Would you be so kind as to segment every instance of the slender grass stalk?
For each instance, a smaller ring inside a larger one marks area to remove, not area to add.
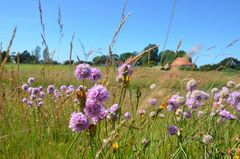
[[[80,135],[80,134],[79,132],[69,147],[66,153],[65,159],[67,159],[72,148],[75,143]]]

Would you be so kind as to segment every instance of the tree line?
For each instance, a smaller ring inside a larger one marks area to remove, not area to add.
[[[187,52],[183,50],[177,51],[177,53],[171,50],[167,50],[161,51],[159,53],[159,50],[156,44],[149,44],[142,50],[144,51],[148,50],[150,48],[156,47],[153,49],[145,53],[142,57],[136,64],[136,65],[143,66],[156,66],[158,65],[163,66],[167,64],[170,65],[176,58],[186,56]],[[41,64],[46,63],[55,64],[59,64],[61,63],[55,60],[51,56],[48,51],[44,50],[41,53],[41,47],[37,46],[34,50],[30,52],[26,50],[20,53],[13,52],[8,59],[7,62],[17,63],[17,62],[21,63],[32,64]],[[198,69],[195,65],[194,69],[196,70],[205,71],[218,70],[220,71],[224,69],[229,69],[240,70],[240,62],[239,60],[235,58],[229,57],[216,64],[209,64],[201,66]],[[112,59],[116,65],[119,65],[123,63],[130,58],[138,55],[139,53],[135,51],[131,52],[125,52],[119,55],[118,54],[114,54],[112,55]],[[109,55],[99,55],[101,56],[96,56],[91,60],[93,61],[76,61],[72,60],[71,63],[88,63],[92,65],[102,66],[106,64],[109,59]],[[6,55],[6,51],[2,51],[1,59],[4,59]],[[70,64],[70,60],[66,60],[62,63],[66,65]],[[189,60],[192,61],[191,57],[189,57]]]

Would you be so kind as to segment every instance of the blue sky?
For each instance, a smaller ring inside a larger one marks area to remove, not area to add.
[[[175,50],[180,39],[182,39],[181,49],[191,52],[190,51],[200,45],[204,47],[196,54],[193,57],[197,64],[201,65],[209,63],[215,63],[228,56],[240,58],[240,42],[229,48],[222,50],[226,45],[235,40],[240,38],[240,23],[239,19],[240,15],[240,0],[176,0],[176,7],[166,48]],[[83,60],[84,56],[79,42],[79,38],[84,45],[86,51],[102,48],[102,53],[107,54],[108,49],[111,39],[121,20],[121,12],[124,0],[42,0],[43,18],[46,28],[46,38],[50,51],[56,50],[54,59],[61,61],[69,59],[69,51],[70,43],[73,32],[75,32],[75,38],[73,44],[73,57],[76,61],[76,54]],[[114,52],[118,54],[129,51],[142,51],[144,47],[151,43],[159,44],[162,51],[164,43],[173,4],[174,0],[128,0],[127,4],[126,13],[131,11],[132,14],[123,27],[117,41]],[[3,49],[6,49],[11,36],[12,31],[15,25],[17,26],[17,34],[11,51],[20,51],[27,50],[32,51],[38,45],[42,47],[40,34],[41,30],[37,0],[5,0],[1,2],[0,25],[0,40],[3,44]],[[59,46],[59,31],[57,22],[58,14],[58,6],[61,6],[64,37]],[[217,47],[209,51],[205,50],[213,45]],[[95,53],[88,60],[99,54]]]

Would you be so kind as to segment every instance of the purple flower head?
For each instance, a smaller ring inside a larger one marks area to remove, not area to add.
[[[31,94],[38,94],[39,91],[38,88],[32,88]]]
[[[232,106],[236,107],[240,102],[240,92],[234,91],[236,92],[234,92],[230,94],[229,95],[228,99],[227,100],[228,103]]]
[[[102,76],[101,73],[100,69],[96,68],[91,68],[91,73],[89,79],[93,81],[94,82],[96,82],[101,79]]]
[[[192,117],[192,113],[189,111],[185,111],[184,113],[183,111],[183,116],[186,118],[191,118]]]
[[[38,107],[42,107],[43,103],[42,102],[38,102],[37,105]]]
[[[240,112],[240,103],[236,105],[236,111],[239,112]]]
[[[221,102],[219,100],[218,102],[214,102],[213,105],[213,109],[218,110],[223,108],[223,106]]]
[[[47,93],[49,94],[53,94],[55,89],[54,85],[49,85],[47,88]]]
[[[127,120],[129,120],[131,117],[131,113],[129,112],[125,112],[124,114],[124,118]]]
[[[118,104],[113,104],[109,109],[110,114],[111,113],[114,113],[118,108]]]
[[[186,85],[187,90],[191,92],[196,89],[197,85],[197,81],[193,79],[192,79],[188,81]]]
[[[103,119],[107,114],[108,111],[105,108],[102,103],[94,101],[95,100],[87,100],[86,103],[86,105],[84,109],[85,114],[89,117],[93,119],[95,120],[93,121],[98,121],[99,119]]]
[[[174,125],[172,125],[168,127],[168,134],[171,135],[176,135],[178,132],[178,128]]]
[[[215,93],[213,99],[214,97],[214,101],[218,102],[220,98],[219,92],[217,92]]]
[[[75,89],[73,85],[69,85],[68,88],[70,90],[74,90]]]
[[[30,77],[28,80],[28,83],[31,84],[35,81],[35,78],[34,77]]]
[[[45,93],[42,91],[40,92],[39,93],[39,97],[43,99],[45,97]]]
[[[30,94],[30,100],[32,100],[36,99],[36,95],[32,94],[31,96]]]
[[[43,99],[39,98],[38,97],[37,102],[42,102],[42,100]]]
[[[201,104],[197,99],[191,97],[189,98],[188,98],[186,103],[189,108],[191,109],[195,109],[199,108]]]
[[[28,93],[31,94],[32,94],[33,88],[34,87],[29,87],[27,90]]]
[[[94,86],[90,89],[88,90],[87,94],[87,98],[92,100],[102,102],[108,100],[110,97],[109,93],[105,87],[101,85],[96,85]]]
[[[141,110],[138,110],[138,114],[142,116],[147,112],[143,109],[139,109]]]
[[[73,102],[76,104],[79,102],[77,98],[75,98]]]
[[[27,103],[28,102],[27,98],[23,98],[22,101],[22,103]]]
[[[73,112],[71,116],[69,124],[69,128],[71,128],[73,132],[74,131],[80,132],[89,128],[90,124],[89,120],[88,120],[87,116],[80,112],[79,113]]]
[[[22,86],[22,90],[27,91],[28,89],[28,85],[27,84],[23,84]]]
[[[227,111],[223,109],[223,110],[220,111],[219,114],[221,117],[229,120],[232,120],[236,118],[234,115]]]
[[[29,100],[27,103],[28,106],[31,107],[33,106],[33,102]]]
[[[157,102],[158,101],[154,98],[150,98],[152,99],[148,99],[150,100],[148,101],[151,106],[156,106]]]
[[[203,91],[197,90],[196,90],[192,91],[192,93],[190,94],[190,98],[195,98],[197,100],[204,100],[209,99],[209,94],[208,94]]]
[[[67,86],[66,85],[62,85],[60,88],[61,91],[66,91],[67,90]]]
[[[77,87],[79,88],[76,89],[76,92],[84,90],[85,91],[86,89],[87,88],[81,85]]]
[[[74,72],[75,77],[79,80],[84,79],[86,79],[90,77],[91,73],[91,69],[89,65],[90,64],[79,64],[76,68]]]
[[[61,97],[61,93],[56,89],[54,91],[54,95],[56,98],[60,98]]]
[[[168,100],[167,107],[169,111],[174,111],[179,108],[179,106],[183,104],[184,102],[184,98],[180,96],[177,94],[175,95],[174,95]]]
[[[43,91],[43,87],[41,86],[38,87],[38,92]]]
[[[133,72],[133,70],[132,66],[128,64],[128,65],[124,63],[124,64],[120,66],[118,70],[118,74],[117,78],[120,79],[125,75],[131,76]]]

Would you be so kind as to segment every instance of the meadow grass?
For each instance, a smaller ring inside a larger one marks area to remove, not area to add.
[[[159,106],[164,105],[164,98],[172,95],[178,92],[184,97],[186,92],[185,86],[188,80],[193,78],[199,81],[198,88],[209,92],[212,87],[220,87],[225,86],[227,81],[231,80],[239,82],[239,74],[232,74],[220,72],[163,71],[150,68],[140,68],[136,67],[133,74],[130,78],[130,82],[127,88],[125,97],[121,104],[123,112],[129,111],[133,114],[130,120],[125,120],[121,117],[121,122],[112,122],[106,119],[99,122],[93,130],[89,130],[82,132],[71,148],[67,158],[179,158],[231,158],[238,152],[240,139],[239,128],[239,114],[235,113],[237,120],[226,120],[222,121],[218,115],[210,116],[213,100],[211,99],[203,104],[199,109],[207,113],[199,118],[196,110],[192,114],[192,119],[182,118],[178,120],[178,116],[166,109],[159,109]],[[27,82],[28,77],[35,77],[36,80],[32,86],[44,86],[44,92],[49,84],[54,84],[57,89],[62,85],[84,85],[90,88],[94,83],[90,81],[78,81],[73,75],[73,69],[63,65],[48,65],[43,72],[43,65],[20,65],[19,76],[17,70],[17,65],[10,64],[6,65],[5,75],[3,80],[4,102],[4,111],[0,119],[0,158],[64,158],[70,146],[78,134],[69,129],[69,119],[73,111],[80,111],[79,104],[72,102],[76,96],[73,92],[69,98],[62,98],[56,101],[53,95],[47,95],[44,100],[41,109],[35,106],[29,107],[21,102],[22,98],[29,97],[27,93],[21,90],[21,85]],[[121,95],[122,84],[115,80],[117,72],[111,67],[109,81],[106,86],[110,93],[110,100],[105,103],[107,108],[118,102]],[[176,125],[179,129],[180,134],[169,137],[167,129],[169,125]],[[212,143],[208,144],[203,144],[202,139],[204,134],[209,134],[214,137]],[[157,107],[150,106],[148,102],[150,98],[157,98]],[[139,115],[136,110],[145,109],[146,115]],[[152,90],[148,87],[155,82],[156,87]],[[150,116],[151,112],[157,113],[157,116]],[[101,71],[104,73],[105,67],[100,67]],[[188,110],[185,104],[181,109]],[[104,139],[109,139],[106,145],[104,143]],[[114,148],[113,144],[119,145]],[[164,115],[159,118],[159,114]],[[141,93],[140,97],[137,93]]]

